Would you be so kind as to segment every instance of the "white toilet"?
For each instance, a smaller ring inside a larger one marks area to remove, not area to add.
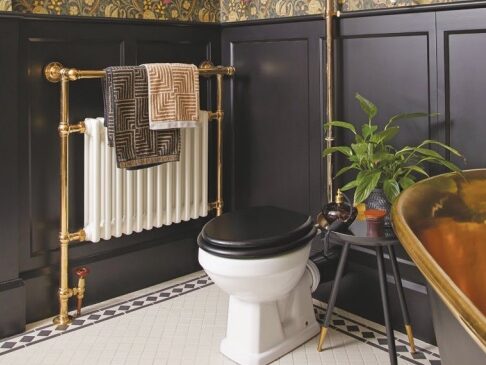
[[[312,240],[317,234],[310,217],[283,209],[271,207],[258,207],[231,213],[227,213],[213,219],[205,225],[198,238],[199,252],[199,262],[218,287],[230,295],[226,336],[221,343],[220,350],[225,356],[242,365],[261,365],[270,363],[304,343],[319,332],[320,327],[315,318],[311,295],[312,277],[306,270]]]

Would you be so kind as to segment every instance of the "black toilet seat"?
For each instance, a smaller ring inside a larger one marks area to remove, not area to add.
[[[263,258],[277,255],[303,247],[315,237],[317,231],[310,217],[306,215],[280,208],[267,206],[246,209],[234,212],[226,213],[209,221],[203,228],[197,240],[199,247],[204,250],[217,256],[239,259]]]

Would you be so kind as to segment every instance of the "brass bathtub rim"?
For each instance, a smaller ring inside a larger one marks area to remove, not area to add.
[[[392,218],[394,229],[401,243],[416,265],[428,282],[461,325],[484,352],[486,352],[486,318],[478,308],[474,304],[451,279],[435,260],[405,221],[404,217],[400,213],[403,209],[403,204],[407,197],[413,191],[414,185],[401,194],[392,208]],[[436,176],[420,181],[415,185],[420,185],[438,177]],[[444,177],[457,175],[457,173],[447,173],[439,176]],[[486,169],[465,170],[465,172],[486,171]]]

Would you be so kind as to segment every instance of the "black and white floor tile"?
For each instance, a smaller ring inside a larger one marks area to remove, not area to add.
[[[0,340],[0,364],[72,364],[204,364],[208,365],[235,364],[219,353],[219,343],[225,332],[228,296],[212,284],[211,280],[203,271],[93,306],[86,308],[85,313],[66,326],[58,326],[47,323],[35,325],[25,333],[9,338]],[[316,364],[337,365],[375,365],[388,364],[386,336],[382,326],[336,308],[334,312],[331,328],[327,337],[325,351],[319,353],[315,350],[316,338],[273,363],[279,365],[312,365]],[[410,354],[406,335],[397,332],[397,350],[399,354],[399,364],[440,365],[440,356],[436,347],[417,340],[418,353]],[[325,312],[325,303],[315,301],[316,318],[322,319]]]

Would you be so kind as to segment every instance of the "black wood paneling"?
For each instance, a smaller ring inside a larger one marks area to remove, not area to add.
[[[324,80],[325,58],[324,21],[314,21],[266,25],[228,26],[223,29],[223,62],[235,65],[238,71],[225,107],[232,112],[230,120],[234,131],[233,194],[235,208],[254,205],[273,204],[315,215],[325,197],[325,173],[320,155],[323,147],[323,134],[322,127],[326,86]],[[433,112],[437,110],[435,13],[342,19],[338,27],[338,64],[337,99],[340,120],[348,120],[360,125],[365,119],[354,97],[357,91],[377,103],[381,110],[377,120],[382,125],[386,117],[401,112],[420,111]],[[350,255],[350,273],[337,305],[380,322],[382,317],[374,250],[353,249]],[[414,325],[418,336],[430,341],[434,339],[424,279],[403,249],[399,248],[400,266]],[[433,135],[439,127],[434,118],[404,122],[402,135],[395,141],[400,145],[416,143]],[[399,311],[392,311],[395,328],[404,330]],[[327,301],[329,287],[323,286],[316,296]],[[349,143],[349,139],[339,133],[336,143]],[[390,295],[395,296],[394,283],[390,280]]]
[[[11,291],[8,312],[13,317],[12,307],[21,313],[16,320],[17,327],[0,323],[0,336],[21,330],[27,314],[27,322],[53,315],[57,309],[59,204],[59,153],[57,127],[59,116],[59,85],[50,83],[44,79],[42,72],[47,62],[58,61],[66,66],[82,69],[100,69],[110,65],[137,64],[145,62],[188,62],[198,64],[208,58],[220,64],[220,49],[219,28],[212,25],[163,25],[153,22],[102,21],[90,18],[67,20],[63,18],[7,17],[0,19],[2,56],[0,66],[2,70],[1,101],[7,101],[2,109],[2,122],[5,126],[1,135],[2,154],[9,157],[4,164],[7,173],[1,183],[2,203],[2,250],[0,270],[0,292],[4,287]],[[87,243],[73,244],[70,249],[70,266],[87,265],[93,269],[88,281],[86,303],[92,303],[157,283],[198,269],[196,237],[206,219],[201,219],[106,241],[97,244]],[[70,118],[72,122],[102,115],[103,110],[100,80],[82,80],[70,83]],[[74,135],[70,141],[70,193],[71,229],[75,230],[83,225],[83,137]],[[202,81],[202,106],[209,106],[211,91],[209,81]]]
[[[486,166],[486,155],[484,151],[484,141],[486,137],[486,105],[485,101],[486,87],[486,63],[481,61],[485,60],[486,40],[486,9],[450,11],[437,14],[437,27],[438,41],[437,46],[439,63],[438,70],[439,111],[441,115],[441,121],[446,125],[444,138],[449,143],[463,152],[467,160],[467,168],[478,168]]]
[[[3,15],[0,21],[0,67],[3,71],[0,86],[3,131],[0,135],[4,170],[9,172],[0,179],[1,207],[0,304],[14,320],[0,323],[0,336],[19,330],[25,319],[34,320],[54,313],[56,309],[58,204],[58,145],[57,132],[59,87],[44,80],[41,73],[45,63],[56,60],[70,67],[99,68],[114,64],[135,64],[160,61],[199,62],[207,58],[237,67],[236,78],[225,81],[225,201],[227,210],[266,204],[281,206],[314,215],[324,201],[325,179],[321,154],[323,138],[322,124],[325,98],[323,22],[316,17],[230,25],[187,25],[87,18],[21,17]],[[440,117],[403,122],[398,144],[412,144],[430,136],[453,145],[465,153],[469,167],[484,167],[486,163],[481,144],[485,130],[483,96],[486,82],[483,58],[486,47],[485,9],[408,13],[345,17],[338,22],[338,118],[360,123],[365,118],[354,99],[356,91],[374,101],[380,108],[379,121],[401,111],[440,111]],[[72,266],[90,264],[94,273],[88,280],[87,302],[92,303],[198,269],[194,239],[205,220],[199,220],[95,244],[73,245],[70,252]],[[350,269],[338,305],[376,321],[381,318],[373,251],[353,250],[350,254]],[[429,310],[423,278],[402,249],[398,256],[417,336],[432,340]],[[102,115],[100,80],[84,80],[71,84],[71,120],[76,121],[85,117]],[[72,230],[82,224],[82,137],[72,137],[71,182]],[[204,80],[202,90],[202,106],[213,107],[214,87]],[[394,327],[402,329],[400,315],[393,312]],[[318,295],[327,300],[327,287],[322,287]],[[337,144],[348,140],[339,134]]]
[[[19,172],[18,155],[19,151],[16,144],[11,141],[18,141],[18,75],[16,71],[18,63],[18,22],[12,19],[0,23],[0,69],[2,74],[0,85],[0,104],[1,108],[0,123],[1,128],[0,139],[0,154],[2,158],[2,168],[0,188],[0,306],[2,314],[0,318],[0,338],[22,330],[25,323],[25,291],[23,283],[19,276],[18,244],[19,240],[18,224],[19,220],[19,197],[18,176]]]
[[[235,209],[258,205],[273,205],[313,214],[319,209],[321,198],[321,115],[319,99],[320,77],[319,34],[315,22],[275,26],[227,27],[223,32],[223,63],[230,63],[237,68],[237,74],[231,82],[231,90],[226,108],[230,113],[229,125],[234,134],[233,144],[229,147],[234,154],[230,188]]]

